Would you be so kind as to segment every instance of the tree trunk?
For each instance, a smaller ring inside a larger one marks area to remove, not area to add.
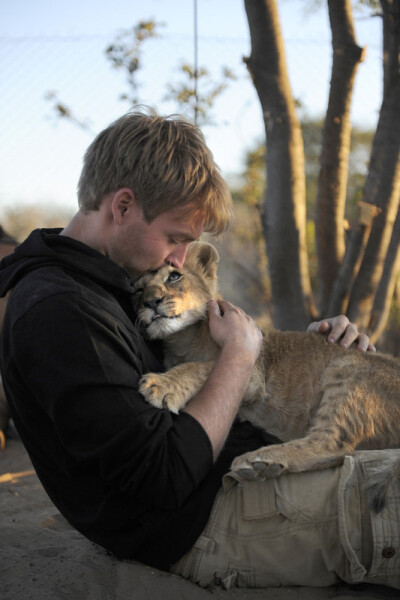
[[[383,169],[381,177],[393,188],[386,198],[387,202],[382,211],[374,220],[357,277],[355,279],[349,301],[347,312],[349,319],[356,321],[359,326],[369,331],[370,320],[375,298],[383,273],[383,269],[393,231],[395,219],[399,208],[400,188],[400,162],[391,172],[390,164]],[[385,187],[385,183],[379,182],[377,192],[384,200],[384,193],[381,187]],[[397,100],[400,108],[400,93]],[[400,135],[400,127],[397,135]],[[400,119],[400,113],[397,118]]]
[[[374,219],[362,262],[351,292],[347,313],[349,318],[356,321],[360,327],[368,328],[373,307],[379,284],[383,274],[383,269],[399,207],[400,191],[400,30],[400,0],[381,0],[384,25],[384,93],[380,116],[374,140],[369,171],[364,192],[364,202],[378,206],[380,213]]]
[[[356,44],[351,4],[351,0],[328,0],[329,14],[332,36],[333,58],[329,102],[324,127],[316,210],[316,233],[320,289],[320,314],[328,317],[328,305],[334,283],[345,253],[345,238],[344,223],[348,170],[351,136],[350,108],[355,77],[359,63],[364,59],[364,50]]]
[[[393,230],[392,238],[389,247],[385,262],[382,278],[380,282],[371,315],[369,327],[371,342],[375,343],[383,332],[386,326],[388,320],[396,286],[400,272],[400,211],[399,209]]]
[[[246,61],[261,103],[267,140],[267,188],[262,218],[269,265],[274,318],[274,325],[280,329],[304,329],[314,312],[312,302],[306,242],[306,224],[304,154],[301,128],[296,113],[287,71],[285,53],[276,0],[244,0],[251,35],[251,55]]]
[[[335,281],[330,300],[328,311],[328,315],[336,315],[346,313],[349,297],[356,275],[359,270],[363,255],[370,233],[373,220],[375,216],[374,206],[370,204],[371,210],[367,211],[368,205],[364,203],[359,222],[353,227],[350,240],[346,252]]]

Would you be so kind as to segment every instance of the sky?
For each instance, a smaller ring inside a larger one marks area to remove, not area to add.
[[[120,33],[142,20],[153,19],[160,24],[161,38],[147,41],[144,45],[138,92],[142,103],[154,106],[164,115],[176,111],[176,107],[164,99],[166,82],[179,78],[177,67],[183,61],[193,62],[193,37],[194,3],[189,0],[92,0],[61,2],[57,0],[0,0],[0,212],[10,206],[44,203],[74,210],[76,206],[76,188],[84,153],[96,133],[129,109],[119,96],[128,89],[122,72],[112,68],[103,51]],[[228,177],[243,171],[245,153],[264,137],[260,104],[241,58],[250,54],[250,40],[243,0],[198,0],[199,66],[205,66],[217,80],[223,66],[227,66],[235,72],[237,78],[217,101],[213,113],[215,125],[203,128],[207,141],[224,175]],[[279,9],[293,94],[309,116],[322,116],[327,104],[331,58],[329,22],[325,2],[318,11],[309,11],[312,0],[278,0]],[[381,21],[355,13],[358,44],[368,46],[367,59],[359,68],[352,108],[353,123],[366,128],[375,128],[381,99]],[[77,116],[90,124],[90,130],[85,130],[55,116],[51,103],[45,96],[53,91]]]

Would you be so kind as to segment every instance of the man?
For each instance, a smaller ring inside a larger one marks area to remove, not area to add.
[[[188,245],[205,231],[220,232],[228,226],[231,209],[231,197],[199,130],[178,118],[162,118],[150,111],[129,113],[101,132],[88,149],[78,187],[79,211],[64,230],[36,230],[2,265],[0,273],[0,293],[13,289],[3,328],[1,354],[4,383],[14,421],[46,491],[61,513],[84,535],[121,558],[132,558],[163,569],[173,568],[191,578],[193,573],[174,565],[192,548],[205,529],[224,475],[234,456],[266,444],[265,435],[248,424],[234,424],[237,409],[260,349],[261,335],[251,318],[228,302],[212,303],[209,308],[210,332],[221,348],[220,356],[205,386],[178,416],[149,406],[138,393],[138,381],[145,372],[160,370],[161,349],[145,343],[136,328],[132,304],[131,277],[169,262],[179,267],[183,265]],[[325,323],[335,341],[344,333],[344,344],[359,340],[360,349],[366,350],[369,340],[341,317]]]

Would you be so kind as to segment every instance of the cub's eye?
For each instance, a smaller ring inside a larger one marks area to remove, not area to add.
[[[169,283],[176,282],[180,280],[183,276],[180,272],[176,271],[172,271],[169,275],[167,281]]]

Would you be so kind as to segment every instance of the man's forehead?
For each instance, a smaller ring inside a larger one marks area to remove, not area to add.
[[[206,217],[205,212],[198,207],[200,206],[193,204],[178,206],[170,211],[166,211],[165,215],[169,215],[171,222],[174,222],[181,227],[186,227],[189,231],[193,231],[204,228]]]
[[[182,214],[173,216],[171,214],[171,218],[166,220],[166,225],[170,234],[174,234],[188,241],[194,241],[198,239],[203,231],[205,219],[197,215],[194,216],[187,213],[183,215]]]

